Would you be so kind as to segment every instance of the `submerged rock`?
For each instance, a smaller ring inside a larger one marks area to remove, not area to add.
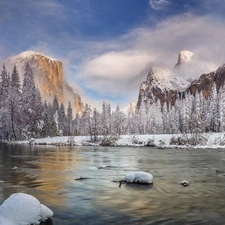
[[[186,180],[184,180],[179,183],[185,187],[190,185],[188,181]]]

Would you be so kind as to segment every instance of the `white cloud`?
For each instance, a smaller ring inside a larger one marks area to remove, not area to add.
[[[149,0],[149,4],[152,9],[157,10],[162,10],[164,9],[170,4],[168,0]]]
[[[87,76],[91,76],[100,77],[104,79],[108,79],[119,80],[137,75],[145,67],[147,63],[151,61],[152,57],[147,53],[143,51],[133,50],[127,50],[129,51],[115,52],[108,52],[97,57],[89,61],[85,64],[85,70],[82,72]]]

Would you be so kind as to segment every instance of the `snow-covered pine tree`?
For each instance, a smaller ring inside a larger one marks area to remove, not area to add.
[[[67,116],[67,135],[70,136],[71,136],[73,132],[72,130],[73,124],[72,125],[73,116],[73,112],[70,101],[68,104],[67,113],[66,118]]]
[[[22,117],[21,112],[21,92],[20,79],[19,74],[15,65],[14,65],[11,77],[10,88],[9,98],[11,122],[12,135],[14,140],[21,139],[22,128],[22,124],[21,117]]]
[[[212,90],[210,98],[210,102],[211,106],[210,108],[211,114],[210,119],[211,117],[210,126],[210,130],[214,132],[218,132],[219,130],[220,125],[219,110],[220,112],[219,107],[219,103],[218,99],[217,90],[215,83],[214,83],[212,87]]]
[[[42,117],[43,121],[43,124],[41,132],[41,136],[44,137],[50,136],[54,136],[58,135],[57,125],[53,116],[53,111],[54,113],[53,107],[50,102],[47,104],[46,100],[43,106],[43,113]]]
[[[104,102],[103,102],[102,106],[101,121],[102,134],[105,135],[109,135],[111,132],[111,108],[110,104],[108,104]]]
[[[1,75],[0,88],[0,97],[1,95],[0,102],[0,121],[1,119],[0,126],[1,139],[5,139],[8,140],[12,137],[10,137],[11,131],[11,126],[10,107],[9,100],[10,82],[10,77],[7,70],[5,66],[5,64],[3,64]]]
[[[91,118],[91,133],[93,141],[97,141],[97,136],[101,134],[101,116],[99,112],[98,112],[96,108],[93,109],[93,114]]]
[[[37,136],[40,129],[42,111],[41,102],[41,98],[40,93],[38,89],[36,89],[34,79],[33,73],[28,63],[27,62],[25,69],[24,77],[23,81],[22,90],[22,104],[23,112],[22,110],[23,118],[23,125],[27,136]]]
[[[55,95],[53,99],[52,107],[53,113],[52,111],[53,115],[53,116],[57,126],[57,130],[59,130],[59,104],[57,96]]]
[[[193,97],[189,94],[187,93],[186,92],[185,97],[182,101],[182,105],[181,118],[182,118],[181,125],[181,133],[186,134],[188,134],[190,131],[190,126],[191,114],[192,102],[191,98]]]
[[[219,103],[220,101],[220,118],[221,126],[220,131],[223,132],[225,131],[225,87],[221,87],[219,91],[220,93],[220,98]]]
[[[126,120],[126,116],[125,115],[120,109],[119,105],[117,105],[115,112],[112,113],[112,133],[115,134],[120,135],[125,134],[125,130],[127,125],[125,124]]]
[[[82,128],[81,119],[78,113],[77,113],[75,118],[73,122],[73,128],[72,128],[74,132],[74,135],[80,135],[81,133]]]
[[[59,134],[62,135],[66,135],[66,117],[64,105],[65,104],[61,103],[60,106],[58,114],[59,116],[59,125],[58,123],[59,129]]]
[[[146,130],[149,130],[149,121],[150,123],[149,118],[150,118],[149,116],[152,110],[152,106],[151,104],[147,110],[146,103],[142,102],[139,108],[136,113],[137,113],[138,117],[138,128],[139,134],[146,134]],[[148,121],[148,125],[147,124]],[[148,128],[146,127],[148,126]]]
[[[81,133],[83,135],[91,135],[92,131],[91,130],[91,106],[90,106],[87,104],[85,104],[81,118],[81,122],[82,126]]]

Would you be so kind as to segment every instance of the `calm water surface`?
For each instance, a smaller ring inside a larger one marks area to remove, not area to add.
[[[95,147],[60,147],[38,146],[14,146],[0,145],[0,204],[13,193],[20,192],[31,194],[54,211],[53,224],[58,225],[94,224],[98,225],[105,224],[208,224],[225,224],[225,176],[215,173],[216,169],[225,170],[225,150],[191,150],[139,148]],[[119,188],[118,183],[112,182],[124,177],[126,173],[139,170],[149,172],[154,176],[154,185],[123,185]],[[184,178],[190,182],[190,187],[184,187],[179,184]],[[80,180],[74,180],[82,176],[90,179]],[[12,166],[18,166],[20,170],[12,170]]]

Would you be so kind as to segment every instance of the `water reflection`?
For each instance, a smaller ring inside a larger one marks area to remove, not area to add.
[[[0,203],[12,193],[20,191],[33,195],[54,211],[53,225],[90,224],[122,224],[225,224],[225,209],[224,194],[225,178],[222,174],[215,174],[216,169],[224,169],[225,154],[223,150],[179,150],[173,149],[161,150],[146,148],[106,148],[78,147],[74,148],[62,147],[32,146],[2,146],[0,152]],[[122,185],[119,189],[119,184],[112,181],[123,177],[128,172],[141,170],[152,173],[154,177],[154,185]],[[190,182],[190,186],[185,188],[180,185],[180,181],[185,179]],[[82,180],[74,180],[81,176],[89,178]],[[10,170],[14,166],[18,166],[20,170]]]

